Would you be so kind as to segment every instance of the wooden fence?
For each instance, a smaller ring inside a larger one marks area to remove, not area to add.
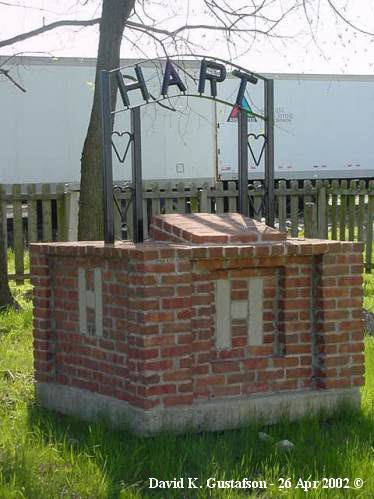
[[[26,251],[28,243],[40,241],[46,242],[51,241],[61,241],[77,239],[76,231],[78,208],[78,194],[69,190],[65,184],[52,185],[48,184],[37,185],[31,184],[27,185],[15,184],[6,188],[0,185],[0,201],[3,205],[2,209],[5,231],[4,236],[6,247],[14,249],[15,273],[10,274],[10,278],[22,283],[24,279],[29,277],[25,264]]]
[[[292,237],[302,236],[343,240],[359,240],[365,242],[365,252],[366,270],[371,272],[372,263],[373,216],[374,210],[374,181],[316,181],[307,180],[303,181],[277,181],[275,190],[276,204],[276,226],[283,230],[287,230]],[[34,185],[23,186],[15,185],[3,196],[3,203],[7,205],[8,219],[8,246],[13,247],[15,255],[15,273],[11,277],[21,282],[27,275],[24,265],[25,249],[28,243],[33,241],[72,240],[77,239],[78,192],[63,184],[52,187],[46,184],[37,189]],[[220,213],[237,211],[238,192],[236,181],[216,182],[214,186],[180,183],[176,185],[166,184],[145,185],[143,204],[145,237],[148,237],[148,226],[153,214],[166,213],[190,213],[199,212]],[[126,216],[122,223],[120,213],[115,208],[115,234],[118,239],[132,236],[132,215],[131,192],[115,194],[123,212],[127,209]],[[263,197],[264,189],[261,182],[255,182],[249,186],[251,216],[260,221],[264,215]]]

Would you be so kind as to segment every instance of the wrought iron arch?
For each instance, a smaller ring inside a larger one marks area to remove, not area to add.
[[[168,107],[162,102],[182,96],[203,98],[231,106],[236,105],[238,109],[238,176],[239,212],[247,216],[249,212],[248,179],[248,147],[253,158],[254,156],[248,139],[255,134],[248,134],[248,111],[242,107],[242,98],[248,83],[255,84],[261,79],[264,83],[264,115],[251,112],[251,116],[264,120],[266,133],[260,135],[264,141],[260,156],[265,155],[265,217],[267,225],[274,226],[274,89],[273,80],[249,70],[229,61],[216,57],[211,57],[195,54],[180,54],[173,56],[142,60],[108,71],[102,70],[100,91],[101,97],[102,129],[104,224],[104,243],[112,244],[114,240],[114,189],[119,190],[118,186],[113,187],[112,154],[113,150],[120,163],[124,162],[131,146],[132,184],[126,185],[123,189],[130,190],[133,207],[134,242],[143,242],[143,215],[141,137],[141,107],[155,102],[164,107]],[[156,97],[150,93],[143,75],[142,67],[144,63],[164,64],[163,80],[160,95]],[[241,81],[235,103],[217,97],[217,84],[225,80],[227,65],[235,69],[230,73]],[[192,62],[200,62],[200,71],[196,93],[188,91],[177,70],[182,71],[196,83],[196,79],[186,72],[180,64]],[[111,130],[115,114],[130,110],[131,116],[131,131],[120,132]],[[124,108],[111,110],[110,95],[113,77],[116,81]],[[128,142],[125,149],[125,153],[121,156],[113,141],[113,134],[119,137],[128,136]],[[128,93],[136,89],[140,90],[144,101],[132,106]],[[177,86],[180,91],[178,95],[168,95],[169,86]],[[135,78],[122,73],[131,68],[135,70]],[[207,79],[210,86],[210,95],[205,94],[205,86]],[[130,84],[123,83],[125,78],[132,80]]]

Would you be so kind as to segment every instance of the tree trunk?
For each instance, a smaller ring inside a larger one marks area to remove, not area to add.
[[[81,171],[78,240],[103,240],[103,181],[101,165],[102,161],[101,134],[100,83],[100,75],[102,70],[110,70],[120,66],[120,48],[125,24],[134,6],[135,0],[103,0],[102,15],[100,25],[100,32],[95,81],[95,87],[93,103],[88,130],[83,149],[81,161]],[[115,105],[117,89],[114,77],[111,88],[111,96],[112,110]]]
[[[3,210],[5,206],[3,202],[3,189],[0,185],[0,310],[7,307],[15,305],[15,302],[10,291],[8,279],[7,260],[7,254],[5,241],[6,227],[3,222],[6,220]]]

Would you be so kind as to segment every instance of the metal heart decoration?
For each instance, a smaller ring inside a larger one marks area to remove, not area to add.
[[[112,136],[111,143],[115,153],[120,163],[122,164],[125,162],[129,148],[133,139],[133,137],[131,133],[126,131],[124,132],[120,132],[114,131],[113,133],[112,131]],[[120,150],[121,152],[123,146],[122,143],[124,141],[120,140],[125,136],[128,136],[128,140],[123,154],[121,156]],[[113,140],[114,135],[115,136],[119,137],[118,138],[117,140],[116,138],[117,146]]]
[[[265,150],[266,141],[266,137],[265,134],[260,134],[258,135],[251,133],[248,136],[248,142],[247,140],[249,150],[251,154],[253,160],[256,166],[259,166],[260,163]],[[256,155],[250,142],[250,138],[252,138],[256,141],[260,139],[264,140],[263,141],[262,145],[256,159]]]

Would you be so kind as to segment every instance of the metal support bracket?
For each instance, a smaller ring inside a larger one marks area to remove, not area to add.
[[[246,110],[239,110],[238,117],[238,189],[239,199],[238,208],[239,212],[245,216],[249,216],[249,206],[248,183],[248,118]]]
[[[127,239],[128,235],[127,214],[134,197],[134,189],[130,183],[126,183],[122,186],[116,184],[113,188],[113,200],[116,208],[120,216],[121,226],[121,234],[125,233],[124,234],[124,239]],[[131,192],[130,199],[126,203],[125,207],[123,209],[115,194],[116,192],[125,193],[128,191]]]
[[[267,225],[274,228],[275,218],[275,197],[274,174],[274,82],[271,78],[264,81],[265,89],[265,115],[266,119],[265,124],[265,130],[266,142],[265,146],[266,150],[265,155],[265,197],[266,201],[265,208],[265,220]]]

